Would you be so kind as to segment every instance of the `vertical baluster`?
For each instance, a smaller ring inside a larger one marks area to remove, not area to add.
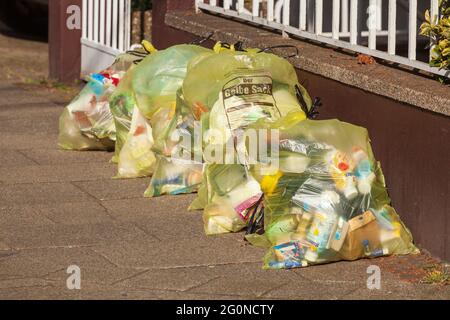
[[[283,5],[283,25],[288,26],[289,26],[290,22],[290,0],[284,0]]]
[[[106,7],[106,45],[109,47],[111,47],[111,34],[112,24],[111,20],[112,6],[112,0],[107,0]]]
[[[382,30],[382,9],[383,5],[382,4],[383,0],[377,0],[376,7],[377,5],[377,30],[380,31]]]
[[[203,4],[204,2],[204,0],[195,0],[195,10],[197,14],[198,12],[199,14],[200,10],[198,6],[199,4]]]
[[[99,5],[98,0],[97,0],[95,1],[94,2],[94,42],[98,43],[99,39]]]
[[[118,27],[118,0],[113,0],[112,9],[112,47],[115,49],[119,48],[118,47],[118,31],[117,33]]]
[[[99,7],[100,15],[100,29],[99,27],[100,33],[99,40],[101,44],[105,44],[105,4],[105,0],[100,0],[100,9]]]
[[[408,58],[411,60],[416,60],[416,52],[417,30],[417,0],[409,0],[409,31],[408,52]]]
[[[332,35],[333,39],[339,39],[339,35],[340,17],[340,0],[333,0],[332,17]]]
[[[88,2],[87,0],[83,0],[82,5],[82,36],[83,38],[87,38],[88,34]]]
[[[348,18],[349,10],[349,1],[347,0],[342,0],[341,9],[341,31],[345,33],[349,32],[349,16]]]
[[[125,12],[125,0],[119,0],[119,19],[118,36],[118,40],[119,40],[118,44],[118,48],[120,51],[124,51],[124,32],[125,26],[124,21],[124,17],[123,13]]]
[[[369,31],[369,49],[375,50],[376,49],[376,45],[377,19],[377,0],[370,0],[369,3],[369,7],[368,11],[369,15],[368,27]]]
[[[350,7],[350,42],[353,46],[357,44],[358,34],[358,0],[351,0]]]
[[[396,51],[396,25],[397,5],[397,1],[395,0],[389,0],[389,7],[388,28],[388,53],[392,55],[395,55]]]
[[[315,31],[316,35],[318,35],[322,34],[323,22],[323,0],[315,0]]]
[[[244,0],[238,0],[238,7],[237,9],[238,13],[242,13],[244,10]]]
[[[439,18],[439,5],[438,0],[431,0],[430,7],[430,18],[432,22],[433,23],[437,23],[437,22]],[[429,58],[430,62],[432,58],[432,52],[435,46],[436,45],[431,44]]]
[[[302,30],[306,30],[307,10],[307,0],[300,0],[299,13],[299,29]]]
[[[274,0],[267,0],[267,20],[269,21],[273,21],[274,19]]]
[[[258,17],[259,15],[259,2],[261,1],[257,0],[252,0],[252,14],[254,17]]]
[[[87,20],[88,28],[88,37],[86,37],[90,40],[93,40],[93,34],[94,12],[94,0],[88,0],[88,8],[89,6],[88,13],[88,22]]]
[[[124,42],[125,50],[129,50],[131,45],[131,23],[132,17],[131,4],[131,0],[126,0],[125,7],[125,27]]]

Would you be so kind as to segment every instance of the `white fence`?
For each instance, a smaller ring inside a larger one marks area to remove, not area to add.
[[[130,45],[131,25],[131,0],[83,0],[82,34],[81,45],[82,50],[81,63],[81,75],[84,76],[90,73],[99,71],[107,67],[113,62],[116,55],[129,49]]]
[[[419,24],[426,9],[430,9],[432,17],[438,17],[438,0],[392,0],[226,0],[196,0],[197,9],[245,20],[281,31],[286,35],[288,34],[369,55],[389,61],[448,77],[450,72],[429,66],[429,50],[424,52],[418,44],[425,46],[427,39],[418,35]],[[417,57],[417,52],[421,53],[421,57]]]

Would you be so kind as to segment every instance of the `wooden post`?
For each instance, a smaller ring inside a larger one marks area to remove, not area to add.
[[[81,58],[81,46],[80,41],[82,33],[81,27],[82,11],[82,0],[49,0],[49,74],[50,78],[63,82],[72,82],[80,78]],[[79,10],[79,28],[73,26],[76,18],[73,14],[78,14],[74,11],[67,12],[69,8],[76,8],[71,6],[78,6]],[[69,29],[67,21],[70,17],[71,21],[69,23],[72,29]]]

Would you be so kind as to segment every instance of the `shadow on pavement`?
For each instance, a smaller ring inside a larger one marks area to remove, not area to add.
[[[46,42],[48,41],[48,0],[0,0],[0,33],[7,36],[27,40]]]

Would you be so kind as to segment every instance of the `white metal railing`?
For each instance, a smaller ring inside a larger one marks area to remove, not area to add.
[[[82,63],[81,72],[82,76],[86,75],[93,72],[97,72],[105,68],[110,65],[118,54],[130,49],[131,29],[131,0],[83,0],[82,16],[82,37],[81,41],[82,51]]]
[[[449,76],[450,72],[429,66],[430,52],[419,49],[425,48],[426,37],[418,36],[419,21],[423,18],[426,9],[430,9],[431,16],[438,19],[438,0],[413,0],[246,0],[195,0],[197,9],[245,20],[281,31],[285,35],[292,35],[365,54],[396,63],[444,76]],[[417,52],[422,53],[419,60],[417,56]],[[419,47],[418,42],[424,46]]]

